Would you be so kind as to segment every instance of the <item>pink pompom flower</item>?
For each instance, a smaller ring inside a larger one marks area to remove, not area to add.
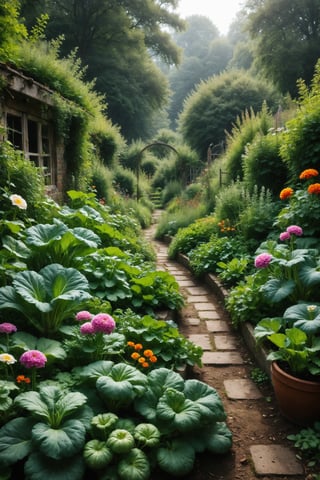
[[[7,322],[5,322],[0,324],[0,333],[3,333],[8,334],[16,332],[17,330],[16,326],[14,324]]]
[[[90,321],[92,318],[92,314],[89,312],[84,310],[79,312],[78,312],[75,317],[76,320],[80,322],[85,321]]]
[[[296,225],[292,225],[288,227],[287,227],[286,231],[290,234],[296,235],[297,236],[301,236],[303,233],[303,231],[301,227]]]
[[[266,268],[270,263],[272,259],[272,255],[268,253],[260,253],[255,259],[254,263],[256,268]]]
[[[42,368],[44,367],[47,360],[46,356],[41,352],[38,350],[31,350],[24,352],[21,356],[19,361],[24,367],[29,368]]]
[[[80,333],[83,335],[88,335],[96,333],[91,322],[86,322],[82,324],[80,328]]]
[[[115,322],[113,318],[108,314],[103,313],[99,313],[93,317],[91,322],[95,333],[100,332],[105,334],[109,334],[113,332],[115,328]]]
[[[279,239],[282,241],[284,241],[289,240],[291,236],[289,232],[287,231],[280,233]]]

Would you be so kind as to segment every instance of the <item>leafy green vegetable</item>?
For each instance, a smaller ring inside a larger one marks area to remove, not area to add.
[[[143,447],[153,447],[158,445],[160,441],[160,432],[158,428],[154,425],[149,423],[141,423],[136,426],[134,433],[134,437],[137,442]]]
[[[150,473],[150,467],[148,459],[144,452],[137,448],[133,448],[124,458],[120,460],[118,467],[118,472],[121,480],[148,480]]]
[[[94,439],[86,443],[83,453],[84,459],[87,466],[95,470],[97,469],[101,469],[107,466],[111,461],[113,457],[112,451],[108,447],[105,441]]]
[[[134,438],[131,433],[126,430],[122,429],[116,429],[111,432],[107,440],[107,445],[111,450],[113,452],[117,454],[121,454],[129,452],[134,446]]]
[[[188,444],[182,440],[178,439],[174,439],[167,442],[166,446],[158,449],[157,454],[157,460],[160,468],[164,471],[172,475],[181,477],[190,473],[194,465],[195,456],[195,452],[192,446]]]

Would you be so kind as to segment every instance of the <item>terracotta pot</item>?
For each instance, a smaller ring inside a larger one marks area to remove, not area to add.
[[[281,413],[289,420],[296,424],[303,426],[312,426],[315,421],[320,420],[320,382],[306,381],[293,376],[282,370],[277,362],[273,362],[271,366],[271,378],[277,402]]]

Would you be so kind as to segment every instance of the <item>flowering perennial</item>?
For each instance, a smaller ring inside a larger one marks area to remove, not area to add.
[[[32,383],[30,378],[25,376],[26,375],[18,375],[16,378],[16,382],[19,384],[23,383],[28,384]]]
[[[47,360],[46,356],[41,352],[37,350],[30,350],[28,351],[23,353],[20,358],[20,362],[24,367],[29,368],[42,368],[44,367]]]
[[[286,232],[287,232],[291,235],[292,234],[297,236],[301,236],[303,234],[303,230],[300,226],[294,225],[290,225],[292,226],[287,227]]]
[[[307,190],[309,194],[320,195],[320,183],[316,183],[309,185]]]
[[[24,210],[27,209],[27,203],[20,195],[14,194],[9,197],[11,201],[12,205],[16,206],[20,209]]]
[[[267,253],[260,253],[255,259],[254,263],[256,268],[266,268],[270,263],[272,259],[273,258],[271,254]]]
[[[8,365],[13,364],[17,361],[16,360],[11,354],[6,353],[2,353],[1,355],[0,353],[0,362],[4,363]]]
[[[81,311],[76,314],[75,319],[80,322],[85,321],[89,321],[91,320],[93,315],[90,312],[86,311]]]
[[[142,353],[142,355],[137,352],[143,350],[143,345],[139,343],[135,343],[131,341],[127,341],[127,346],[134,349],[135,350],[130,356],[133,360],[137,361],[143,368],[148,368],[152,363],[156,363],[158,359],[154,353],[151,349],[145,349]]]
[[[14,324],[7,322],[5,322],[0,324],[0,333],[3,333],[8,334],[16,332],[17,330],[16,326]]]
[[[291,197],[293,195],[294,191],[292,188],[288,187],[283,189],[282,189],[279,196],[281,200],[284,200]]]
[[[91,322],[94,332],[100,332],[105,334],[109,334],[113,332],[115,328],[115,322],[113,318],[109,315],[104,313],[99,313],[92,318]]]
[[[311,168],[310,169],[306,169],[300,173],[299,179],[308,179],[319,175],[319,174],[318,170]]]

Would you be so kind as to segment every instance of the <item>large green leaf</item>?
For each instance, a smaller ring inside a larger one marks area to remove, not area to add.
[[[167,388],[173,388],[177,390],[183,391],[184,385],[184,381],[181,375],[169,369],[165,368],[159,368],[151,371],[148,375],[148,385],[151,390],[155,393],[155,395],[159,397],[163,395],[163,394]]]
[[[26,243],[33,246],[40,247],[46,246],[52,242],[56,240],[61,240],[62,236],[68,229],[66,225],[61,222],[57,222],[54,224],[38,224],[27,229],[26,232]]]
[[[148,459],[145,453],[141,450],[137,448],[133,448],[125,457],[120,460],[118,467],[118,471],[121,479],[124,480],[146,480],[150,478],[150,467]]]
[[[86,396],[79,392],[66,392],[55,386],[43,386],[39,392],[31,391],[22,393],[16,397],[15,401],[20,407],[24,408],[30,412],[35,416],[44,420],[51,426],[57,428],[64,419],[64,418],[72,413],[85,404],[87,399]]]
[[[76,269],[72,268],[66,268],[59,264],[50,264],[40,270],[39,274],[43,277],[46,287],[53,300],[58,299],[56,298],[67,300],[75,300],[81,296],[83,292],[87,292],[89,289],[89,285],[85,276]]]
[[[170,426],[173,430],[177,430],[181,432],[185,432],[199,427],[201,419],[200,407],[194,402],[186,398],[183,393],[171,388],[168,388],[163,396],[159,400],[157,407],[157,418],[159,422],[163,422],[166,426]]]
[[[95,381],[101,376],[105,376],[109,374],[115,362],[102,360],[101,361],[97,361],[89,364],[83,367],[76,367],[73,371],[78,375],[84,380],[90,379]]]
[[[204,439],[206,444],[206,449],[215,454],[223,454],[227,453],[230,449],[232,445],[232,433],[224,422],[217,422],[212,428],[203,432]]]
[[[293,280],[275,279],[271,279],[262,286],[261,289],[262,292],[269,301],[273,303],[277,303],[283,300],[289,296],[294,290],[296,284]]]
[[[35,423],[35,420],[31,418],[20,418],[20,417],[12,420],[5,424],[0,430],[0,457],[2,465],[11,465],[24,458],[31,452],[32,448],[31,436],[30,433]]]
[[[202,419],[206,420],[215,421],[221,421],[225,420],[226,416],[223,406],[222,402],[216,390],[208,385],[195,379],[189,379],[185,381],[184,392],[185,396],[189,399],[196,403],[200,410],[201,415]]]
[[[25,480],[81,480],[83,479],[85,467],[82,455],[74,456],[70,458],[66,458],[62,461],[52,459],[37,452],[30,455],[25,465]]]
[[[26,270],[28,271],[19,272],[15,277],[13,282],[13,286],[18,294],[24,299],[24,301],[35,305],[37,309],[44,313],[52,310],[50,303],[50,298],[48,302],[48,292],[44,280],[43,276],[39,273],[32,271]]]
[[[82,422],[78,420],[70,419],[60,425],[60,428],[52,428],[48,425],[44,423],[37,423],[32,430],[32,439],[40,452],[49,457],[57,460],[72,456],[79,452],[83,448],[85,441],[86,430]]]
[[[16,257],[26,259],[28,258],[30,254],[30,250],[22,241],[10,236],[5,236],[2,240],[2,244],[4,248],[15,255]]]
[[[78,227],[74,227],[71,231],[75,238],[80,241],[84,243],[88,246],[92,248],[97,249],[100,244],[101,244],[101,240],[100,237],[91,230],[86,228]]]
[[[159,467],[164,471],[170,474],[170,475],[182,477],[190,473],[193,467],[195,458],[195,453],[194,449],[191,445],[184,441],[179,439],[175,439],[167,442],[166,447],[162,447],[157,450],[157,459]]]
[[[280,317],[277,317],[273,318],[266,318],[262,320],[258,323],[254,329],[254,334],[255,338],[259,343],[269,335],[279,332],[280,329],[282,325],[282,321]]]
[[[286,309],[283,316],[287,319],[287,321],[291,320],[293,322],[293,326],[302,330],[308,334],[312,335],[320,332],[320,306],[315,304],[300,303],[302,304],[294,305]]]

